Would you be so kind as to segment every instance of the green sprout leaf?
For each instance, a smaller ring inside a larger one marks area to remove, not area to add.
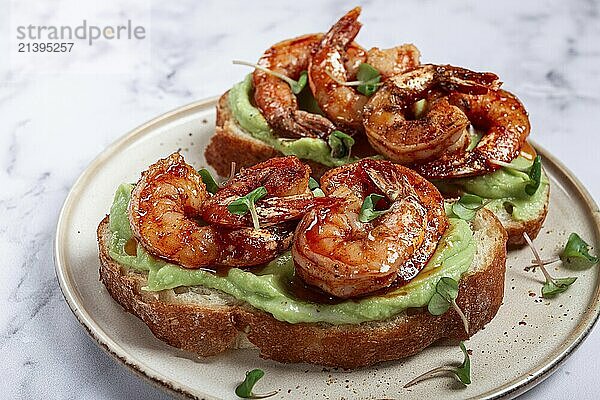
[[[541,173],[542,169],[541,162],[541,156],[537,155],[534,160],[532,165],[528,173],[530,181],[525,187],[525,192],[531,197],[538,189],[541,183]]]
[[[246,372],[245,380],[238,385],[235,390],[236,395],[241,398],[258,399],[266,398],[274,395],[278,392],[274,391],[266,394],[254,394],[252,391],[257,382],[264,376],[264,371],[257,369]]]
[[[553,297],[560,293],[564,292],[575,282],[577,278],[573,277],[557,278],[553,278],[545,267],[545,263],[541,258],[537,249],[534,245],[532,240],[526,232],[524,232],[523,237],[530,248],[534,256],[535,268],[539,267],[545,278],[545,283],[542,288],[542,297],[549,298]]]
[[[253,223],[255,229],[259,229],[260,227],[256,210],[255,202],[261,199],[267,195],[267,191],[264,186],[260,186],[249,193],[248,194],[233,201],[227,206],[228,211],[233,214],[240,215],[244,215],[250,211]]]
[[[357,75],[357,80],[361,83],[357,86],[357,90],[361,93],[367,96],[370,96],[377,91],[381,78],[380,72],[368,63],[361,63],[358,68]]]
[[[436,316],[444,314],[451,306],[451,302],[438,293],[434,293],[434,294],[430,300],[428,306],[428,310],[431,314]]]
[[[303,90],[307,83],[308,79],[308,75],[307,71],[302,71],[297,81],[292,82],[294,83],[290,83],[290,87],[291,87],[293,93],[297,95]]]
[[[458,367],[442,366],[438,367],[426,372],[407,383],[403,388],[407,388],[420,382],[431,378],[441,374],[450,374],[456,377],[465,386],[471,384],[471,364],[469,354],[462,340],[459,345],[464,357],[462,364]]]
[[[310,177],[309,178],[309,183],[308,185],[314,196],[315,197],[325,197],[325,195],[321,188],[320,188],[319,184],[314,178]]]
[[[200,174],[202,180],[205,185],[208,192],[212,194],[214,194],[219,190],[219,186],[214,179],[211,174],[207,169],[202,169],[197,172]]]
[[[478,210],[484,207],[487,203],[484,202],[482,198],[476,195],[470,194],[464,194],[460,199],[452,204],[452,212],[459,218],[468,221],[472,220],[475,216]]]
[[[456,375],[461,382],[465,385],[471,384],[470,362],[470,358],[466,348],[462,340],[460,343],[460,348],[464,354],[464,358],[463,362],[460,367],[456,371]]]
[[[429,302],[428,307],[429,312],[433,315],[442,315],[448,310],[458,295],[458,283],[454,280],[448,277],[443,277],[438,282],[436,286],[436,291]]]
[[[451,278],[447,277],[442,277],[436,285],[436,291],[428,303],[428,310],[431,314],[436,316],[444,314],[452,306],[462,320],[465,330],[468,334],[469,330],[468,320],[456,302],[459,290],[458,287],[458,282]]]
[[[377,91],[377,88],[382,85],[380,72],[372,66],[366,63],[361,63],[358,68],[356,81],[342,81],[326,70],[325,73],[334,81],[339,85],[353,87],[351,86],[356,86],[358,91],[366,96],[370,96]]]
[[[565,292],[570,286],[572,284],[576,281],[577,277],[569,277],[565,278],[561,278],[547,279],[545,283],[542,288],[542,297],[547,298],[553,297],[560,293]]]
[[[598,263],[600,260],[598,257],[594,256],[589,253],[590,246],[576,233],[571,233],[565,246],[565,247],[560,255],[560,259],[570,267],[581,268],[588,268],[593,265]]]
[[[345,158],[349,158],[351,153],[351,149],[355,142],[355,140],[350,136],[340,131],[336,130],[329,135],[328,140],[328,144],[331,149],[331,156],[338,159]]]
[[[359,221],[363,223],[369,222],[384,214],[390,210],[375,210],[376,205],[384,196],[374,193],[369,195],[364,199],[359,215]]]
[[[458,296],[458,283],[454,279],[447,277],[442,277],[436,286],[436,292],[443,296],[447,301],[455,300]]]
[[[528,180],[525,186],[524,190],[527,195],[531,196],[536,193],[541,184],[542,170],[541,156],[537,155],[534,160],[531,166],[527,167],[522,167],[515,165],[514,160],[510,163],[508,163],[496,160],[491,160],[492,163],[505,168],[509,170],[515,171],[526,174]]]
[[[238,60],[234,60],[233,64],[239,65],[243,65],[253,67],[268,74],[276,77],[286,82],[291,88],[293,93],[297,95],[303,90],[307,83],[308,79],[308,75],[307,71],[302,71],[297,81],[285,75],[271,70],[260,65],[244,61]]]

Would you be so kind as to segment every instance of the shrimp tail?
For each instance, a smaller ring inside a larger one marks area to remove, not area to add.
[[[296,109],[294,110],[288,110],[289,114],[284,117],[275,116],[271,116],[268,121],[273,129],[277,132],[279,137],[286,138],[326,138],[335,129],[335,125],[325,118],[319,115]]]
[[[311,57],[308,71],[309,83],[315,99],[323,113],[341,130],[347,133],[359,133],[364,131],[362,124],[362,110],[368,98],[345,84],[363,61],[357,63],[355,58],[353,62],[347,63],[358,55],[361,60],[365,58],[365,52],[352,50],[354,39],[360,30],[362,25],[357,19],[361,11],[359,6],[350,11],[337,21],[323,37],[320,44]]]
[[[361,7],[355,7],[346,14],[326,33],[321,42],[321,46],[330,46],[334,48],[345,50],[355,38],[363,25],[357,20],[361,12]]]
[[[370,168],[365,168],[365,172],[378,189],[382,191],[389,200],[394,201],[404,198],[412,197],[413,198],[417,198],[414,190],[408,181],[405,176],[398,176],[394,170],[390,170],[389,175],[394,178],[390,178],[386,179],[381,173],[374,169]],[[389,183],[391,181],[398,182],[402,182],[402,185],[393,185]]]
[[[458,67],[447,65],[440,65],[435,67],[435,72],[439,78],[440,86],[444,89],[450,92],[458,92],[468,94],[477,95],[486,94],[488,90],[498,90],[502,83],[496,74],[488,72],[481,73]]]
[[[341,200],[333,197],[316,197],[301,195],[278,198],[272,198],[259,201],[256,206],[258,216],[262,226],[270,226],[280,224],[288,221],[301,219],[306,213],[314,208],[323,207],[328,207],[332,206]],[[249,218],[237,220],[232,226],[248,226],[252,223]]]
[[[295,133],[300,137],[318,137],[316,138],[326,139],[336,128],[334,124],[326,118],[320,115],[311,113],[301,110],[295,110],[293,119],[299,127],[297,127]],[[288,131],[289,135],[293,133]]]

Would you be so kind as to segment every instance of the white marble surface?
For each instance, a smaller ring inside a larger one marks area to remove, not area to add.
[[[0,136],[0,203],[0,309],[0,398],[166,398],[166,394],[142,381],[102,352],[86,334],[65,304],[55,278],[52,245],[58,213],[70,186],[90,161],[110,143],[140,123],[180,105],[225,91],[247,71],[230,63],[232,59],[254,60],[273,42],[303,33],[322,31],[355,2],[333,1],[272,2],[174,1],[95,2],[62,0],[52,1],[1,1],[0,25],[0,120],[3,125]],[[424,61],[452,64],[496,72],[527,106],[531,116],[533,138],[557,156],[580,178],[596,199],[600,199],[600,170],[597,166],[600,117],[600,2],[592,0],[514,1],[362,1],[364,27],[358,39],[361,44],[387,46],[411,41],[421,49]],[[76,23],[84,18],[103,24],[143,21],[148,38],[135,43],[98,43],[88,48],[81,44],[69,55],[45,55],[35,58],[18,58],[15,25]],[[596,398],[600,347],[600,332],[596,328],[584,344],[551,378],[522,397],[529,398]]]

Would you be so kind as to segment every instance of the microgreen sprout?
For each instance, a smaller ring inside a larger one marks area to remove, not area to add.
[[[259,399],[270,397],[278,393],[274,391],[264,394],[254,394],[252,391],[257,382],[264,376],[264,371],[257,369],[246,372],[245,380],[237,386],[235,390],[235,394],[240,398]]]
[[[359,82],[363,82],[363,84],[357,86],[357,91],[367,96],[371,96],[377,89],[380,84],[381,76],[380,72],[368,63],[361,63],[358,68],[357,75],[357,79]]]
[[[541,160],[541,156],[537,155],[533,161],[532,165],[528,167],[518,167],[512,163],[508,163],[497,160],[490,160],[491,163],[505,168],[521,172],[526,173],[530,181],[526,184],[525,189],[524,189],[527,195],[531,196],[537,191],[541,183],[541,175],[542,169]]]
[[[576,277],[557,278],[553,278],[546,269],[543,261],[528,234],[524,231],[523,235],[533,254],[535,259],[535,267],[533,268],[539,267],[543,273],[545,278],[545,283],[542,288],[542,297],[546,298],[553,297],[558,294],[564,292],[576,281]]]
[[[233,214],[240,215],[245,215],[248,211],[250,212],[254,228],[255,229],[260,229],[258,217],[255,205],[255,202],[261,199],[267,195],[267,191],[264,186],[260,186],[252,191],[246,195],[239,198],[231,202],[227,207],[228,211]]]
[[[561,261],[559,257],[554,257],[556,258],[546,259],[542,259],[541,262],[544,266],[555,263],[559,261]],[[537,268],[539,265],[538,261],[536,259],[532,259],[531,261],[532,265],[525,267],[526,272],[527,271]]]
[[[525,192],[530,196],[534,194],[538,189],[541,183],[541,173],[542,169],[541,164],[541,156],[537,155],[534,160],[532,165],[529,170],[528,174],[530,181],[525,188]]]
[[[376,204],[386,196],[373,193],[365,197],[359,215],[359,221],[363,223],[367,223],[388,212],[390,210],[375,210]]]
[[[234,60],[233,64],[239,65],[243,65],[253,67],[259,70],[276,77],[288,83],[292,90],[293,94],[299,94],[303,90],[307,83],[308,79],[308,75],[307,71],[302,71],[297,81],[285,75],[271,70],[267,68],[260,65],[244,61],[238,60]]]
[[[352,81],[344,82],[333,76],[329,71],[325,71],[328,76],[338,84],[344,86],[356,86],[359,92],[367,96],[371,96],[376,91],[379,86],[383,85],[381,81],[381,75],[379,71],[369,64],[365,63],[361,63],[358,68],[356,81]]]
[[[459,367],[442,366],[428,371],[407,383],[403,388],[407,388],[416,384],[424,380],[429,379],[440,374],[446,374],[450,373],[458,379],[465,386],[471,383],[470,362],[470,358],[467,350],[462,340],[459,345],[464,355],[463,363]]]
[[[236,172],[236,162],[234,161],[232,161],[230,165],[230,172],[229,177],[227,181],[228,182],[232,180],[235,176]]]
[[[308,185],[314,196],[315,197],[325,197],[325,195],[321,188],[320,188],[319,184],[314,178],[310,177],[309,178],[309,183]]]
[[[476,195],[470,194],[464,194],[460,199],[452,204],[452,212],[459,218],[468,221],[472,220],[480,209],[484,207],[488,204],[490,200],[485,201],[480,197]]]
[[[578,268],[588,268],[600,261],[598,257],[594,256],[589,253],[590,246],[576,233],[571,233],[565,246],[560,255],[560,259],[568,266]]]
[[[352,137],[340,131],[336,130],[329,135],[328,140],[328,144],[331,149],[331,157],[340,159],[344,158],[349,158],[351,153],[352,146],[354,145],[355,141]]]
[[[469,334],[469,326],[468,319],[457,304],[456,299],[458,296],[458,284],[454,279],[447,277],[442,277],[438,282],[436,286],[436,291],[428,303],[428,311],[433,315],[443,315],[451,306],[460,317],[463,323],[466,333]]]
[[[202,169],[198,171],[198,172],[209,193],[214,194],[219,190],[219,184],[215,181],[210,172],[206,169]]]

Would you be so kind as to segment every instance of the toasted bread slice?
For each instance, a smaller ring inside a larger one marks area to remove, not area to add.
[[[322,323],[304,323],[292,324],[277,320],[269,314],[216,290],[199,287],[180,288],[151,293],[140,289],[146,285],[146,275],[118,264],[109,255],[110,234],[107,216],[100,224],[97,231],[100,261],[100,278],[113,298],[127,310],[145,322],[157,338],[175,347],[205,356],[211,356],[247,343],[258,348],[262,357],[282,362],[301,362],[346,368],[355,368],[389,360],[395,360],[415,354],[439,339],[463,340],[468,338],[460,318],[452,309],[440,316],[433,316],[425,309],[412,309],[387,320],[353,325],[334,325]],[[471,335],[478,331],[494,317],[503,299],[507,239],[505,231],[491,212],[481,209],[471,224],[477,246],[477,251],[470,269],[461,279],[457,302],[469,321]]]
[[[228,103],[228,91],[219,98],[217,106],[216,131],[205,150],[205,158],[208,164],[214,168],[218,175],[225,177],[230,175],[231,165],[235,161],[237,169],[251,166],[274,157],[284,156],[283,154],[267,144],[253,137],[238,126],[231,113]],[[330,168],[322,164],[308,160],[302,160],[311,167],[313,177],[319,177]]]
[[[251,166],[274,157],[283,156],[278,150],[253,137],[244,131],[238,126],[233,118],[228,105],[228,91],[218,100],[217,107],[216,130],[205,150],[205,158],[208,164],[214,168],[218,175],[225,177],[230,175],[231,165],[235,161],[237,169]]]

